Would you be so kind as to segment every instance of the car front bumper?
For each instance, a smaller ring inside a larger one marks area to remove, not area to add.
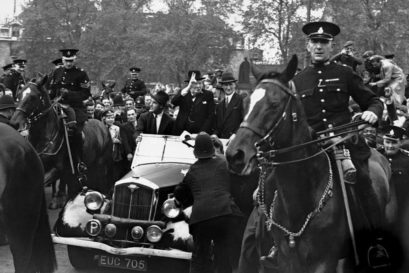
[[[110,246],[100,242],[95,242],[88,238],[64,237],[57,236],[54,234],[52,234],[52,239],[54,243],[74,246],[93,249],[101,250],[111,254],[118,255],[131,255],[154,256],[161,257],[178,259],[191,260],[192,255],[191,252],[187,252],[175,249],[171,249],[167,250],[147,248],[140,247],[118,248]]]

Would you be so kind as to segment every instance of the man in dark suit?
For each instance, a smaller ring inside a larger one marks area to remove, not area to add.
[[[241,240],[241,229],[237,227],[241,226],[242,214],[240,210],[233,200],[230,190],[230,177],[225,158],[221,155],[215,155],[215,149],[209,135],[204,132],[200,132],[195,140],[194,155],[198,160],[191,166],[184,179],[175,189],[174,193],[175,199],[185,207],[192,205],[192,211],[189,225],[189,229],[194,241],[194,248],[192,252],[192,258],[190,272],[201,272],[205,273],[209,272],[213,272],[210,256],[211,256],[211,246],[212,240],[214,245],[214,259],[216,272],[231,273],[237,266]]]
[[[179,112],[176,119],[174,135],[179,135],[185,130],[191,133],[198,133],[202,131],[209,133],[211,133],[213,127],[215,106],[213,93],[203,89],[203,77],[201,77],[200,71],[189,71],[188,76],[190,80],[186,80],[185,82],[189,82],[187,86],[179,93],[174,96],[171,102],[174,106],[179,106]]]
[[[139,135],[140,133],[153,134],[158,134],[171,135],[173,131],[174,122],[172,118],[168,114],[164,112],[165,107],[169,99],[169,95],[163,91],[157,91],[156,95],[152,95],[151,111],[141,114],[139,118],[137,123],[136,134]]]
[[[215,125],[214,132],[218,137],[227,139],[231,137],[236,132],[240,125],[242,121],[244,116],[243,101],[242,97],[236,93],[237,86],[236,84],[236,80],[230,72],[225,72],[222,76],[220,83],[223,89],[225,94],[224,98],[216,107],[216,112]]]

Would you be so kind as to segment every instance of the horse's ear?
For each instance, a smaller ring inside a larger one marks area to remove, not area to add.
[[[298,64],[298,59],[296,54],[294,54],[291,59],[286,68],[281,74],[281,77],[283,81],[287,82],[291,80],[294,76],[297,70]]]
[[[264,73],[264,72],[260,70],[255,66],[253,62],[251,62],[250,69],[251,67],[251,71],[253,75],[256,79],[258,81],[260,80]]]

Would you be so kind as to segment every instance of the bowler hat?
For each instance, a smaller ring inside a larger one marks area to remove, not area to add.
[[[161,90],[157,92],[156,95],[152,94],[151,97],[159,104],[163,106],[167,106],[166,105],[169,99],[169,95],[164,91]]]
[[[118,94],[120,95],[116,95],[113,99],[113,105],[114,107],[119,106],[124,106],[125,104],[124,100],[123,99],[122,95]]]
[[[16,108],[16,106],[13,97],[12,97],[8,95],[4,95],[0,97],[0,110],[3,110],[11,108]]]
[[[336,24],[329,22],[323,21],[320,21],[316,22],[311,22],[306,24],[302,27],[302,31],[311,39],[315,38],[316,39],[334,40],[333,39],[334,37],[340,33],[340,29]]]
[[[393,59],[395,56],[395,54],[391,53],[387,53],[383,55],[385,56],[384,57],[387,59]]]
[[[196,81],[200,81],[204,79],[205,78],[201,76],[201,72],[198,70],[192,70],[188,71],[188,79],[184,81],[186,82],[190,82],[191,77],[194,72],[195,74],[195,79]]]
[[[212,158],[215,154],[215,150],[211,137],[205,132],[200,132],[197,136],[195,141],[194,152],[195,157],[199,159]]]
[[[234,77],[232,73],[230,72],[226,72],[222,74],[221,79],[219,83],[221,84],[235,82],[237,81]]]
[[[382,137],[385,139],[399,140],[403,139],[403,135],[405,134],[406,130],[400,127],[389,125],[391,126],[389,126],[385,128],[387,133]]]

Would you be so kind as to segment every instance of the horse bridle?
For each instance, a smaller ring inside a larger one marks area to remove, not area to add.
[[[53,109],[54,106],[59,102],[60,98],[59,96],[50,106],[41,111],[37,113],[36,114],[36,109],[37,111],[39,107],[36,107],[33,112],[29,115],[27,115],[27,112],[23,109],[19,107],[16,108],[17,111],[20,111],[24,113],[27,117],[26,116],[27,122],[28,124],[32,124],[36,122],[42,118],[46,114]],[[44,99],[42,94],[40,92],[39,98],[40,96],[40,100],[44,105]],[[29,82],[28,85],[33,85],[39,88],[37,84],[33,82]]]
[[[287,113],[290,107],[292,99],[296,99],[297,95],[294,90],[295,90],[294,84],[291,82],[289,82],[291,89],[279,81],[274,79],[263,79],[259,84],[267,83],[271,83],[276,85],[289,96],[282,114],[278,120],[273,126],[265,135],[258,129],[253,127],[246,121],[244,121],[241,123],[239,128],[241,128],[249,130],[261,138],[261,139],[254,144],[257,150],[259,150],[263,143],[267,143],[271,147],[275,144],[271,141],[278,130],[279,127],[282,123],[287,117]],[[298,121],[297,113],[293,107],[292,112],[292,118],[294,122]]]

